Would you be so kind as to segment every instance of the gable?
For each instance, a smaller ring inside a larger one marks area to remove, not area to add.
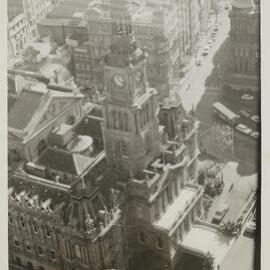
[[[71,97],[51,97],[48,102],[44,105],[36,115],[34,115],[32,120],[29,126],[28,127],[28,131],[29,137],[30,137],[48,124],[54,119],[55,119],[59,116],[58,115],[62,113],[67,109],[78,104],[79,100],[77,98]]]

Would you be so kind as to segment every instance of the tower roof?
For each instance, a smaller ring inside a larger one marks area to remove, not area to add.
[[[111,3],[112,32],[111,50],[109,54],[105,56],[105,63],[110,66],[123,67],[134,65],[139,62],[145,58],[145,53],[139,48],[138,48],[133,34],[132,25],[132,21],[130,13],[130,4],[128,0],[112,0]]]

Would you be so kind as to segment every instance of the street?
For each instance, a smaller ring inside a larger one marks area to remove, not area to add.
[[[197,116],[200,123],[200,134],[208,129],[214,122],[218,121],[212,114],[211,107],[214,102],[221,102],[237,113],[240,109],[239,105],[235,104],[231,99],[227,98],[221,88],[221,82],[219,78],[219,68],[226,65],[228,53],[228,35],[230,28],[230,23],[227,10],[219,16],[220,28],[216,35],[216,39],[209,51],[208,56],[199,56],[202,60],[202,66],[193,66],[188,75],[188,81],[190,88],[180,93],[184,107],[188,110],[195,107]],[[234,132],[233,155],[229,161],[224,164],[224,172],[225,192],[218,198],[214,201],[207,220],[209,223],[214,213],[224,202],[228,203],[230,208],[226,216],[226,220],[232,220],[236,218],[244,205],[250,193],[257,186],[258,174],[258,141],[236,131]],[[221,269],[226,270],[234,269],[243,270],[253,270],[254,247],[255,243],[254,239],[241,235],[237,240],[228,254]],[[258,130],[258,125],[250,120],[241,117],[241,122],[249,127],[253,130]],[[198,269],[198,266],[193,266],[189,265],[189,270]],[[257,104],[253,110],[253,114],[257,113]],[[230,190],[228,189],[233,182],[234,187]],[[185,260],[186,264],[190,260]]]
[[[216,39],[209,51],[208,56],[199,56],[203,59],[201,67],[194,65],[187,76],[191,88],[186,90],[181,89],[181,95],[184,107],[189,111],[192,107],[196,109],[196,114],[200,123],[200,134],[206,130],[215,122],[220,121],[212,114],[211,107],[214,102],[221,102],[237,113],[240,109],[238,105],[228,98],[221,88],[221,83],[219,77],[219,69],[224,67],[227,64],[229,44],[228,35],[230,28],[230,22],[228,16],[228,12],[224,11],[219,17],[218,21],[220,25],[219,31],[217,32]],[[230,161],[238,162],[237,171],[241,176],[246,176],[251,175],[257,172],[258,162],[258,140],[252,138],[237,131],[234,131],[234,138],[233,155]],[[258,130],[258,124],[241,116],[241,123],[245,124],[254,131]],[[253,108],[253,113],[256,114],[256,109]],[[258,103],[253,102],[254,107]]]

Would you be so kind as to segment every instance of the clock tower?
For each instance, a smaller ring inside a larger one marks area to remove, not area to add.
[[[157,118],[158,108],[158,99],[156,90],[148,86],[146,67],[146,53],[137,47],[135,39],[132,30],[131,18],[127,8],[126,12],[122,12],[117,18],[112,17],[112,43],[110,52],[104,57],[105,97],[103,102],[104,118],[103,133],[105,150],[108,165],[117,166],[135,175],[147,167],[149,163],[155,159],[160,153],[160,139],[159,126]],[[121,8],[126,8],[122,4]]]

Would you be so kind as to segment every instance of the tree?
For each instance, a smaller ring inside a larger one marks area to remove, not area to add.
[[[207,252],[205,255],[205,256],[202,263],[202,270],[213,270],[214,268],[214,258],[210,252]]]
[[[240,232],[242,227],[241,222],[227,221],[229,222],[224,223],[220,225],[220,230],[225,234],[235,236]]]

